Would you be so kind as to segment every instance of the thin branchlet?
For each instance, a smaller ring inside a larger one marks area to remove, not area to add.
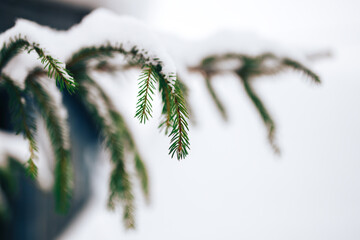
[[[190,144],[188,136],[188,132],[189,130],[187,121],[189,117],[185,104],[185,103],[178,81],[175,85],[175,91],[173,95],[172,94],[173,99],[173,103],[171,111],[172,115],[173,128],[169,136],[171,139],[171,141],[169,149],[169,153],[172,157],[176,154],[178,160],[183,159],[187,155],[190,148]]]
[[[30,73],[26,80],[26,91],[34,98],[37,107],[41,115],[45,121],[47,130],[50,138],[56,161],[55,166],[55,177],[54,190],[57,212],[65,213],[69,209],[72,187],[72,170],[70,162],[70,151],[67,146],[69,141],[68,136],[66,127],[62,121],[59,113],[52,95],[40,81],[42,71],[38,69],[31,73]]]
[[[0,51],[0,73],[1,73],[5,66],[18,54],[23,51],[30,45],[28,41],[20,36],[13,39],[10,39],[8,43],[4,43]]]
[[[188,127],[187,123],[188,117],[184,98],[181,90],[175,91],[176,76],[165,76],[162,72],[162,64],[159,59],[146,56],[146,52],[141,51],[134,46],[131,50],[127,51],[120,45],[115,47],[110,44],[98,47],[90,47],[82,49],[73,55],[73,57],[69,60],[68,65],[73,72],[78,68],[82,69],[87,67],[87,63],[89,60],[98,58],[99,56],[104,57],[111,57],[116,53],[122,54],[129,63],[144,70],[139,78],[139,87],[137,107],[135,115],[141,123],[145,123],[152,115],[152,103],[156,81],[159,82],[159,89],[162,95],[163,109],[162,113],[166,119],[160,124],[160,127],[165,126],[167,130],[172,125],[171,138],[180,138],[182,141],[177,141],[171,140],[171,144],[170,149],[172,154],[175,141],[177,150],[181,150],[177,156],[183,158],[188,154],[189,142],[186,131]],[[179,128],[179,124],[174,124],[175,116],[181,120],[180,123],[187,128]],[[180,116],[182,110],[187,113],[183,116]],[[175,111],[172,109],[177,109],[181,111]],[[185,143],[187,145],[183,147]]]
[[[171,107],[174,103],[173,104],[173,100],[172,96],[171,98],[172,90],[164,77],[158,74],[159,84],[159,90],[161,93],[162,100],[163,104],[162,113],[164,120],[160,123],[159,128],[161,129],[165,129],[165,134],[168,134],[168,131],[172,124],[171,115]]]
[[[12,122],[14,126],[16,134],[22,133],[25,138],[29,141],[29,146],[30,156],[27,162],[27,174],[33,178],[36,178],[37,174],[37,167],[33,160],[37,158],[36,153],[38,150],[37,144],[35,139],[36,129],[36,124],[34,116],[32,114],[32,108],[26,104],[26,102],[23,91],[16,85],[15,81],[5,74],[1,74],[0,78],[4,80],[5,88],[7,90],[10,101],[11,117]]]
[[[285,66],[300,72],[304,74],[306,76],[310,78],[313,82],[318,84],[321,83],[320,78],[318,75],[306,67],[302,64],[296,61],[289,58],[285,58],[282,60],[282,64]]]
[[[139,119],[140,123],[144,123],[150,118],[148,117],[152,117],[152,106],[151,102],[153,101],[153,97],[155,89],[155,84],[156,82],[152,67],[147,66],[143,69],[142,73],[139,78],[138,86],[139,86],[138,100],[136,108],[136,112],[135,117]]]
[[[69,93],[74,93],[76,87],[76,83],[74,79],[66,68],[64,64],[59,61],[51,56],[52,55],[47,54],[45,50],[41,48],[39,44],[30,42],[25,38],[20,36],[10,39],[8,43],[5,43],[0,51],[0,73],[9,62],[22,51],[26,51],[28,53],[35,51],[44,67],[46,69],[49,77],[54,78],[61,89],[66,88]]]
[[[126,169],[124,155],[124,137],[121,126],[115,124],[113,120],[113,115],[111,114],[111,110],[108,106],[109,100],[99,86],[92,80],[85,71],[83,72],[75,72],[75,76],[79,82],[79,95],[85,106],[94,118],[96,124],[100,132],[104,145],[109,152],[111,161],[113,165],[113,169],[110,178],[110,184],[109,186],[110,192],[108,200],[108,206],[111,210],[115,208],[115,202],[120,202],[123,207],[123,222],[126,228],[135,228],[134,208],[134,197],[132,191],[132,186],[131,181]]]
[[[221,101],[217,95],[214,88],[212,84],[211,78],[212,77],[209,76],[205,77],[206,86],[212,98],[215,103],[216,106],[224,120],[226,120],[228,119],[226,110]]]
[[[258,111],[268,131],[268,137],[270,144],[274,150],[275,153],[279,153],[279,148],[275,142],[275,124],[262,102],[252,88],[250,81],[257,77],[275,75],[289,68],[301,72],[316,83],[320,83],[320,79],[319,76],[299,62],[290,58],[284,57],[279,57],[269,51],[265,53],[253,56],[244,54],[235,54],[231,53],[219,55],[212,55],[207,57],[202,60],[199,66],[191,67],[188,69],[191,71],[196,71],[203,74],[204,78],[209,78],[206,81],[207,87],[217,106],[220,113],[224,115],[223,107],[214,93],[215,93],[214,88],[211,86],[210,77],[226,72],[232,72],[240,78],[246,92]],[[230,60],[237,60],[239,64],[232,67],[218,67],[223,63]]]
[[[99,91],[100,96],[103,100],[108,110],[108,119],[111,119],[112,125],[116,130],[121,138],[121,141],[127,146],[128,150],[133,152],[134,156],[134,159],[136,174],[140,182],[143,193],[147,201],[149,201],[149,179],[147,169],[145,164],[141,157],[134,140],[124,120],[119,111],[117,111],[112,101],[97,82],[88,77],[87,82],[89,83]]]
[[[122,54],[131,66],[144,69],[144,73],[140,78],[139,98],[137,115],[141,122],[145,122],[151,116],[153,95],[156,81],[160,85],[159,89],[163,97],[163,113],[166,117],[166,128],[173,127],[169,135],[171,139],[170,154],[173,158],[175,152],[179,160],[183,158],[188,154],[189,145],[187,120],[188,116],[183,95],[175,76],[165,76],[162,71],[162,63],[159,59],[151,57],[146,52],[135,47],[127,51],[120,45],[115,47],[108,45],[105,46],[85,48],[74,54],[68,63],[69,68],[75,72],[74,76],[81,82],[79,94],[88,109],[93,115],[100,129],[106,147],[110,152],[114,168],[111,176],[110,185],[109,207],[113,207],[115,201],[120,201],[123,205],[123,219],[127,228],[133,228],[135,224],[134,213],[134,199],[130,177],[127,172],[124,157],[124,143],[134,154],[134,163],[136,174],[140,181],[145,197],[149,199],[149,183],[147,170],[128,129],[120,114],[115,109],[107,96],[98,85],[87,76],[88,62],[93,59],[111,58],[116,53]],[[22,94],[33,97],[35,104],[46,123],[46,127],[49,134],[56,161],[54,190],[57,209],[63,212],[68,209],[72,186],[70,158],[70,153],[63,123],[59,118],[55,104],[50,93],[39,79],[43,78],[45,73],[50,78],[54,78],[61,89],[65,88],[72,94],[78,86],[74,78],[61,62],[46,53],[38,44],[29,42],[24,38],[19,37],[4,45],[0,53],[0,71],[9,63],[12,58],[22,51],[35,52],[44,66],[44,70],[36,69],[29,74],[25,81],[25,90],[14,88],[17,103],[23,116],[26,112],[22,112],[25,108],[20,97]],[[34,128],[26,125],[22,126],[24,134],[31,142],[31,156],[35,156],[36,144],[32,134],[36,131],[34,123]],[[36,166],[33,161],[28,161],[29,169],[35,175]],[[101,108],[98,101],[104,101],[107,108],[106,114]],[[90,98],[94,91],[98,93],[99,98]]]
[[[275,125],[273,120],[267,109],[265,107],[263,103],[257,95],[251,85],[248,79],[241,78],[245,91],[253,103],[260,115],[268,131],[268,139],[275,153],[277,154],[281,153],[279,148],[275,142]]]

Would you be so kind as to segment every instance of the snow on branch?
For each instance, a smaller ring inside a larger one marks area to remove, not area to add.
[[[226,119],[227,115],[225,107],[216,93],[212,80],[213,76],[226,72],[231,72],[238,77],[246,92],[262,118],[268,132],[268,139],[275,152],[280,151],[275,142],[275,124],[265,106],[250,83],[255,77],[277,74],[286,69],[291,69],[302,73],[318,84],[321,79],[301,62],[302,56],[252,34],[243,34],[221,33],[207,40],[190,44],[173,40],[164,44],[164,37],[158,38],[153,31],[134,18],[119,16],[105,9],[97,9],[87,16],[78,24],[66,31],[59,31],[22,19],[18,20],[15,26],[0,35],[0,77],[0,87],[5,87],[11,96],[11,102],[14,111],[13,118],[21,118],[23,121],[15,121],[17,132],[21,132],[28,141],[31,155],[28,164],[28,171],[36,177],[36,165],[32,160],[36,157],[37,145],[35,141],[36,125],[23,96],[32,99],[45,122],[56,160],[55,169],[55,196],[58,210],[64,211],[68,208],[72,185],[70,155],[69,132],[67,124],[67,113],[61,99],[61,95],[54,82],[49,83],[48,78],[55,78],[57,85],[60,89],[66,88],[69,92],[78,94],[80,100],[91,114],[98,128],[103,142],[110,155],[113,168],[110,179],[108,207],[115,208],[116,201],[123,205],[123,218],[126,228],[135,227],[135,202],[132,187],[132,180],[127,168],[124,152],[126,149],[134,154],[135,171],[145,194],[148,198],[148,177],[145,164],[142,160],[130,133],[120,113],[115,107],[100,81],[91,77],[92,61],[105,63],[105,70],[109,59],[119,55],[123,56],[127,66],[141,69],[142,73],[138,80],[138,99],[135,115],[141,123],[145,123],[152,115],[153,98],[157,84],[161,97],[163,119],[158,127],[164,127],[170,139],[169,155],[179,160],[187,157],[190,147],[188,132],[189,106],[186,101],[188,91],[184,82],[180,81],[172,58],[176,59],[176,65],[181,74],[195,72],[200,72],[204,77],[207,88],[222,116]],[[0,148],[0,165],[2,157],[9,153]],[[38,57],[40,61],[34,61],[34,55]],[[170,50],[172,59],[166,51]]]

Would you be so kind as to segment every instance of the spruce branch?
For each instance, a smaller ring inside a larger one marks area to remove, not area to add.
[[[147,168],[142,158],[141,157],[134,140],[123,118],[119,112],[115,110],[110,100],[105,94],[104,98],[107,103],[110,110],[109,113],[114,125],[120,133],[122,137],[122,141],[127,144],[129,150],[134,153],[134,158],[135,168],[136,174],[140,182],[142,191],[146,200],[149,201],[149,180]]]
[[[269,113],[260,99],[257,95],[249,82],[249,79],[248,79],[241,77],[240,78],[243,84],[245,91],[251,100],[258,111],[268,131],[268,139],[275,153],[277,154],[281,153],[279,148],[275,142],[275,134],[274,136],[275,130],[275,124],[271,117]]]
[[[94,118],[95,121],[100,131],[106,149],[109,150],[111,161],[113,165],[113,168],[110,179],[110,194],[108,200],[108,206],[111,210],[115,208],[115,202],[119,201],[123,206],[123,220],[126,228],[134,228],[135,221],[134,216],[134,199],[132,191],[132,185],[126,169],[124,155],[124,141],[122,132],[119,127],[114,124],[108,108],[107,107],[107,99],[104,99],[105,94],[101,90],[89,76],[84,72],[75,72],[75,75],[79,82],[79,94],[85,106]]]
[[[206,76],[205,78],[206,86],[212,98],[216,105],[216,106],[224,120],[226,120],[228,119],[226,110],[216,93],[211,81],[211,77],[210,76]]]
[[[173,99],[171,109],[173,125],[173,128],[169,136],[171,139],[169,150],[169,154],[173,157],[176,152],[177,159],[180,160],[186,157],[190,148],[190,144],[188,136],[188,132],[189,130],[187,120],[189,117],[185,104],[185,101],[183,96],[178,81],[175,84],[175,91],[172,95]]]
[[[135,115],[140,121],[141,123],[145,123],[152,115],[152,103],[155,86],[155,82],[158,81],[160,85],[160,89],[159,89],[163,96],[163,100],[164,108],[163,112],[166,116],[166,126],[170,127],[170,99],[169,94],[173,87],[170,81],[166,79],[162,72],[162,64],[160,60],[156,58],[149,58],[144,50],[140,50],[135,46],[129,50],[125,50],[121,44],[117,46],[115,46],[109,44],[97,47],[88,47],[80,50],[72,56],[67,65],[72,71],[76,71],[77,68],[81,69],[86,68],[89,60],[101,58],[112,58],[116,53],[123,55],[128,63],[132,66],[137,67],[142,69],[142,72],[139,78],[139,87],[137,107]],[[171,76],[167,77],[171,79]]]
[[[296,61],[289,58],[285,58],[282,60],[282,64],[286,67],[288,67],[297,71],[299,71],[309,78],[314,82],[318,84],[321,83],[320,78],[317,74],[312,71],[300,63]]]
[[[57,211],[64,213],[64,212],[68,211],[72,188],[72,171],[70,161],[70,152],[68,148],[69,140],[66,131],[67,131],[66,127],[62,121],[54,100],[52,95],[40,81],[39,75],[43,73],[40,69],[36,69],[26,78],[26,91],[32,95],[36,103],[36,105],[42,117],[45,121],[47,130],[48,131],[55,157],[56,162],[55,167],[55,176],[54,191]]]
[[[44,66],[44,69],[47,69],[47,73],[49,78],[54,78],[59,86],[62,91],[65,87],[70,94],[74,93],[76,88],[76,84],[74,79],[66,68],[64,64],[59,61],[51,56],[46,54],[44,50],[40,48],[38,44],[33,43],[27,47],[28,53],[32,52],[30,51],[35,51],[39,57],[41,62]]]
[[[131,183],[128,175],[125,169],[123,163],[123,158],[121,161],[117,161],[113,170],[111,174],[110,183],[110,195],[108,201],[108,206],[111,210],[115,208],[114,201],[119,201],[123,206],[123,220],[126,228],[129,229],[135,228],[135,223],[134,208],[135,210],[134,201],[134,197],[131,190]]]
[[[175,145],[179,147],[177,156],[183,158],[188,154],[189,140],[186,132],[188,127],[187,123],[188,115],[182,92],[180,88],[176,91],[174,86],[178,80],[176,80],[176,76],[165,76],[162,72],[162,64],[160,60],[156,58],[149,58],[143,50],[140,51],[135,45],[130,51],[125,50],[122,45],[114,46],[109,44],[99,47],[90,47],[82,49],[73,55],[73,57],[68,61],[68,65],[74,74],[80,68],[79,72],[84,72],[87,68],[87,62],[92,59],[96,59],[100,56],[111,57],[113,53],[118,53],[123,55],[128,62],[135,66],[140,67],[143,71],[139,78],[139,87],[137,107],[135,115],[140,121],[140,123],[145,123],[152,115],[152,103],[156,81],[159,82],[159,90],[162,96],[163,104],[163,115],[165,115],[165,120],[160,125],[160,127],[165,126],[167,130],[170,126],[173,126],[171,137],[182,139]],[[173,124],[175,115],[179,117],[182,127],[179,127],[179,124]],[[170,146],[170,152],[173,153],[175,146]],[[173,145],[174,140],[171,140],[171,145]],[[187,146],[183,148],[185,142]],[[173,110],[177,107],[178,111]]]
[[[24,50],[30,45],[28,41],[24,39],[19,36],[13,39],[10,39],[8,43],[4,43],[0,51],[0,74],[4,68],[10,61],[13,58],[22,51]]]
[[[138,178],[141,184],[141,188],[147,202],[149,202],[150,197],[149,184],[149,178],[147,168],[138,151],[135,151],[134,162],[135,160],[135,168],[137,175]]]
[[[196,124],[195,117],[194,118],[194,113],[190,104],[189,99],[189,92],[190,92],[188,87],[182,79],[177,75],[176,81],[178,82],[183,96],[185,101],[186,108],[189,114],[190,120],[193,124]]]
[[[174,103],[173,102],[172,94],[172,90],[166,79],[160,74],[157,74],[157,78],[159,79],[159,90],[161,94],[163,106],[162,111],[162,115],[164,116],[164,120],[160,123],[159,128],[161,129],[165,128],[165,134],[167,134],[169,129],[170,128],[172,124],[171,107]]]
[[[204,58],[198,66],[188,68],[191,71],[201,72],[205,79],[209,93],[217,104],[217,106],[221,114],[223,114],[223,108],[215,93],[215,91],[211,84],[210,80],[206,79],[211,76],[225,72],[233,72],[240,78],[247,94],[255,106],[267,128],[268,132],[268,137],[270,144],[276,153],[279,153],[279,148],[275,143],[275,124],[262,102],[252,88],[250,81],[257,77],[274,75],[279,73],[288,68],[304,73],[308,77],[316,83],[320,83],[319,77],[312,71],[300,63],[292,59],[285,57],[279,57],[270,52],[265,52],[265,53],[253,56],[244,54],[235,54],[231,53],[219,55],[212,55]],[[236,68],[236,65],[232,66],[226,66],[225,62],[230,60],[238,60],[240,64]]]
[[[116,130],[121,137],[121,141],[127,144],[128,149],[134,153],[134,159],[136,174],[140,182],[143,193],[147,201],[149,201],[149,179],[147,169],[145,164],[141,157],[134,140],[123,118],[120,113],[116,109],[112,101],[109,97],[97,83],[89,77],[87,82],[91,82],[91,85],[97,89],[108,110],[108,117],[113,122],[111,123],[116,129]]]
[[[147,66],[143,69],[142,73],[139,78],[139,84],[138,82],[139,89],[138,96],[138,100],[136,108],[136,112],[135,117],[139,119],[141,123],[145,123],[149,118],[149,116],[152,117],[152,106],[151,101],[153,101],[154,90],[155,90],[156,77],[151,66]]]
[[[26,51],[28,53],[35,51],[44,67],[44,69],[47,69],[48,76],[55,79],[61,89],[66,88],[70,94],[75,92],[76,86],[74,79],[66,68],[64,64],[59,61],[51,56],[52,55],[47,54],[45,50],[41,48],[39,44],[35,43],[31,43],[25,38],[20,36],[10,39],[9,43],[5,43],[0,51],[0,74],[3,69],[10,61],[13,58],[22,51]]]
[[[36,127],[35,119],[31,113],[31,108],[27,106],[25,100],[24,95],[22,91],[9,76],[3,74],[0,76],[4,81],[6,91],[7,90],[10,101],[11,116],[10,116],[15,129],[16,134],[22,133],[25,138],[29,141],[29,145],[30,157],[27,162],[27,172],[32,178],[36,178],[37,174],[37,167],[34,162],[34,159],[37,158],[36,153],[38,151],[37,144],[35,139]]]
[[[137,46],[133,46],[130,50],[125,49],[122,44],[117,44],[113,45],[109,43],[104,45],[98,46],[92,46],[83,48],[73,54],[71,58],[67,62],[67,66],[72,69],[76,69],[80,66],[85,65],[91,60],[95,59],[95,60],[111,58],[115,56],[115,54],[119,54],[123,56],[129,65],[138,67],[143,68],[147,65],[157,66],[162,64],[158,58],[152,58],[149,56],[147,56],[147,52],[144,50],[138,50]]]

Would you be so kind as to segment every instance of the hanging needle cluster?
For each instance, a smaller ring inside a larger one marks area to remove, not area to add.
[[[130,66],[139,68],[142,72],[138,81],[139,86],[138,99],[135,116],[141,123],[145,123],[152,115],[152,104],[157,83],[162,98],[163,108],[162,113],[165,120],[161,122],[159,126],[165,126],[169,131],[170,142],[169,153],[171,157],[176,156],[179,160],[185,158],[189,150],[188,126],[187,119],[189,118],[181,89],[174,75],[165,76],[162,71],[162,63],[159,59],[147,57],[147,52],[139,49],[135,46],[128,51],[120,44],[115,46],[108,44],[83,48],[74,53],[66,62],[67,69],[64,64],[45,52],[38,44],[30,43],[24,38],[18,37],[3,46],[0,53],[0,87],[5,88],[9,95],[12,112],[11,116],[12,122],[15,126],[16,133],[22,133],[29,142],[30,148],[30,156],[26,168],[30,176],[36,179],[37,167],[34,161],[38,149],[36,141],[36,119],[33,113],[35,107],[46,123],[46,128],[49,134],[56,162],[54,172],[55,176],[54,191],[57,210],[64,213],[69,209],[72,189],[72,176],[68,129],[66,121],[60,121],[60,108],[56,105],[52,95],[47,88],[45,79],[54,78],[60,90],[66,89],[70,94],[74,93],[91,115],[98,128],[103,144],[109,152],[113,169],[110,176],[108,207],[113,210],[117,205],[122,205],[123,215],[123,221],[126,228],[135,228],[135,209],[132,179],[128,171],[129,166],[125,158],[125,151],[132,153],[136,174],[142,188],[145,198],[149,200],[149,180],[146,166],[139,152],[131,134],[119,111],[115,108],[111,98],[91,75],[92,68],[89,62],[98,61],[98,67],[102,63],[118,54],[122,55]],[[31,52],[35,51],[44,67],[31,70],[25,80],[25,89],[21,89],[16,82],[7,75],[1,72],[3,68],[21,51]],[[105,65],[101,65],[103,71]]]
[[[253,56],[241,54],[231,54],[215,55],[209,56],[203,59],[199,65],[188,69],[191,71],[200,72],[204,77],[207,89],[222,117],[227,121],[227,111],[217,94],[212,83],[214,76],[222,74],[226,72],[231,72],[238,78],[246,93],[257,110],[267,130],[268,139],[271,146],[276,154],[280,154],[280,149],[275,140],[275,134],[276,126],[274,121],[261,99],[252,86],[252,81],[258,77],[275,75],[289,69],[301,73],[315,83],[319,85],[320,81],[319,76],[299,62],[293,59],[286,57],[279,57],[272,53],[266,53]],[[229,68],[225,63],[230,61],[235,62],[234,66]]]
[[[190,116],[188,111],[190,107],[186,100],[188,96],[188,87],[175,75],[164,75],[163,70],[163,65],[159,58],[149,57],[146,50],[140,49],[136,46],[126,48],[121,44],[107,44],[82,48],[77,51],[63,64],[49,54],[36,43],[31,43],[24,38],[19,36],[8,41],[0,50],[0,88],[4,88],[8,94],[12,111],[10,117],[17,134],[21,134],[28,140],[30,156],[26,165],[27,173],[33,178],[37,178],[37,166],[35,161],[37,157],[38,145],[35,138],[37,131],[36,125],[37,119],[34,112],[38,113],[44,120],[51,143],[56,162],[54,172],[55,179],[54,188],[56,207],[59,212],[67,212],[71,203],[72,182],[71,151],[69,141],[69,131],[66,120],[61,112],[63,107],[59,105],[48,87],[49,79],[54,79],[56,84],[60,91],[64,89],[78,99],[92,117],[97,127],[101,141],[109,153],[112,168],[109,185],[108,207],[113,210],[118,206],[122,206],[123,222],[126,228],[135,228],[135,200],[133,190],[133,177],[128,169],[133,166],[145,198],[149,200],[149,180],[146,166],[128,127],[113,101],[104,88],[92,75],[92,71],[102,71],[109,72],[137,68],[142,71],[138,79],[138,91],[135,117],[141,123],[145,123],[153,116],[153,101],[157,88],[161,97],[162,105],[162,119],[158,127],[164,129],[170,140],[169,155],[179,160],[183,159],[188,155],[190,147],[188,121]],[[258,77],[277,74],[289,68],[303,74],[316,83],[320,83],[320,79],[316,74],[299,62],[290,58],[277,56],[271,52],[254,56],[239,54],[232,54],[212,55],[204,58],[198,66],[188,68],[192,71],[200,72],[204,77],[206,86],[222,117],[227,120],[227,111],[217,94],[212,82],[214,77],[225,72],[232,72],[236,75],[248,96],[256,108],[266,127],[269,141],[276,154],[280,152],[275,140],[275,133],[276,127],[272,117],[259,96],[253,88],[252,81]],[[20,87],[17,80],[2,72],[7,64],[21,52],[35,52],[44,68],[38,67],[29,72],[25,80],[25,88]],[[108,63],[117,55],[122,55],[126,63],[125,67],[119,68]],[[237,61],[236,65],[230,67],[225,63],[229,61]],[[132,157],[132,165],[125,158],[129,152]],[[94,68],[93,62],[97,63]]]

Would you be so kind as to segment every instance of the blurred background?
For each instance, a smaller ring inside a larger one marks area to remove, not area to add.
[[[304,76],[291,72],[260,79],[253,83],[278,125],[277,138],[282,151],[281,156],[276,156],[267,142],[265,128],[255,109],[246,95],[231,76],[224,76],[213,82],[228,111],[229,117],[228,123],[223,121],[204,86],[204,81],[200,75],[194,74],[188,82],[190,92],[189,100],[195,114],[196,124],[190,129],[191,153],[185,160],[178,162],[167,155],[168,139],[157,131],[158,114],[148,125],[140,125],[133,117],[136,105],[136,80],[122,84],[126,92],[131,90],[133,100],[121,104],[135,139],[149,169],[151,194],[151,202],[148,206],[140,195],[137,199],[137,229],[129,231],[123,230],[120,213],[109,211],[106,207],[107,194],[110,165],[105,157],[94,163],[90,174],[83,173],[88,181],[73,210],[74,214],[64,220],[46,221],[38,226],[38,231],[51,231],[46,237],[37,239],[175,239],[360,239],[360,95],[360,67],[358,58],[360,53],[360,33],[359,0],[305,0],[301,1],[267,0],[238,1],[232,0],[212,1],[166,0],[89,0],[39,1],[17,0],[0,0],[0,28],[1,32],[13,26],[15,18],[22,17],[59,29],[67,29],[78,22],[94,8],[104,7],[123,15],[131,15],[143,21],[158,32],[173,35],[188,41],[206,41],[207,37],[215,32],[225,30],[250,32],[277,43],[307,54],[330,51],[332,56],[313,61],[309,67],[321,76],[322,84],[318,86],[310,83]],[[85,148],[87,159],[95,156],[89,150],[96,140]],[[34,213],[29,213],[26,219],[33,219]],[[81,138],[90,139],[80,131]],[[23,237],[13,238],[8,239],[36,239]],[[25,219],[20,212],[19,219]]]

